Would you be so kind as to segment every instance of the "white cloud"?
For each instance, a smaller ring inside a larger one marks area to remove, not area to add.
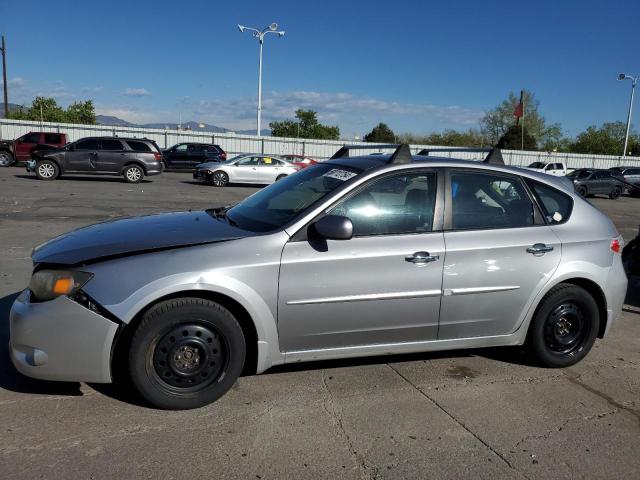
[[[15,77],[10,79],[9,79],[7,83],[9,88],[21,88],[25,86],[27,82],[24,78],[20,77]],[[1,88],[4,84],[1,80],[0,82],[0,86]]]
[[[126,88],[126,89],[123,94],[123,95],[131,97],[141,97],[150,96],[151,94],[149,91],[144,88]]]

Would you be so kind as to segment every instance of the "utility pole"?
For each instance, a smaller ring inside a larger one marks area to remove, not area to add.
[[[4,117],[8,118],[9,114],[8,97],[8,85],[7,81],[6,58],[6,51],[5,38],[2,34],[1,43],[2,62],[3,72],[3,79],[4,101]]]

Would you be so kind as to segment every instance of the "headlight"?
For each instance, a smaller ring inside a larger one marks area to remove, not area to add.
[[[29,288],[37,300],[43,301],[52,299],[62,295],[70,295],[76,292],[92,278],[93,274],[79,271],[45,270],[41,270],[32,275]]]

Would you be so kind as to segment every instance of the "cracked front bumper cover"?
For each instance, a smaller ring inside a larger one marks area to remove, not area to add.
[[[111,349],[118,328],[118,324],[89,310],[65,296],[58,297],[50,301],[38,303],[30,303],[30,291],[25,290],[13,304],[10,314],[10,353],[13,364],[20,373],[37,379],[63,381],[79,381],[101,383],[111,383]]]

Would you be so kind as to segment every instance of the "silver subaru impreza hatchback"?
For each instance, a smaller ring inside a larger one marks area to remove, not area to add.
[[[79,229],[38,246],[33,252],[34,272],[29,286],[15,301],[10,316],[10,354],[17,369],[25,375],[46,380],[109,382],[122,370],[140,394],[153,406],[168,409],[196,408],[216,400],[231,387],[243,370],[260,373],[275,365],[315,360],[466,348],[524,345],[536,364],[562,368],[582,360],[597,339],[607,335],[621,311],[627,283],[621,260],[622,239],[610,219],[576,194],[564,179],[501,165],[412,155],[404,144],[391,155],[351,156],[346,146],[330,160],[308,168],[259,191],[233,207],[120,219]]]

